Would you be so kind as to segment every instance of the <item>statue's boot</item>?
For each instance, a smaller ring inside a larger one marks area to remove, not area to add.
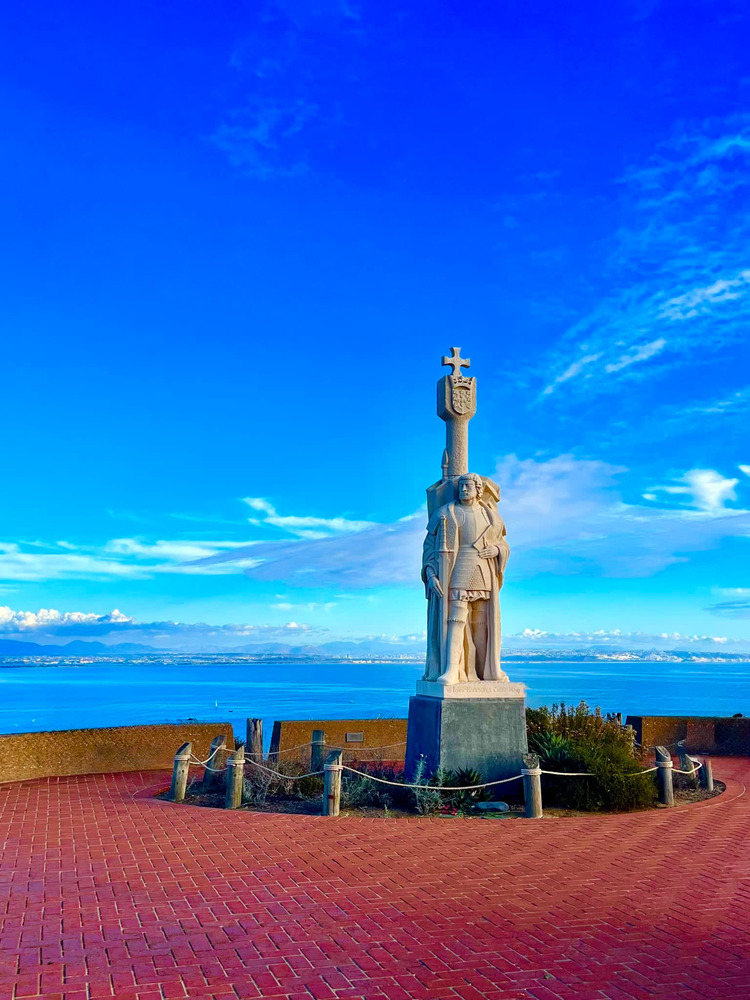
[[[468,603],[463,601],[452,601],[450,605],[446,650],[446,669],[436,681],[445,685],[457,683],[460,679],[460,669],[466,624],[468,617]]]

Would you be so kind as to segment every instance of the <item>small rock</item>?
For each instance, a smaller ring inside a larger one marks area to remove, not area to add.
[[[492,800],[488,802],[482,802],[476,803],[476,808],[481,811],[505,812],[509,811],[509,806],[507,803],[500,801],[493,802]]]

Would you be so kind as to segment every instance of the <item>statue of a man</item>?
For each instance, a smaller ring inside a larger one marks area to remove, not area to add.
[[[491,502],[484,501],[485,483],[481,476],[469,473],[458,479],[458,501],[446,504],[435,511],[429,522],[424,544],[422,575],[429,603],[426,679],[448,684],[464,681],[504,681],[508,679],[500,664],[500,624],[499,593],[509,552],[504,522]]]

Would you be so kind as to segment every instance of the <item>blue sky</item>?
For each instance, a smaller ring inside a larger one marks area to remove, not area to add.
[[[60,4],[47,0],[8,11],[0,42],[3,169],[0,320],[3,331],[3,486],[0,507],[0,632],[43,642],[87,636],[190,648],[271,640],[314,642],[373,635],[422,637],[425,607],[418,576],[425,487],[438,478],[444,431],[433,406],[440,356],[457,343],[472,359],[480,406],[471,426],[471,466],[500,482],[512,553],[503,599],[504,632],[531,642],[638,632],[624,642],[678,634],[710,647],[739,648],[750,640],[750,375],[749,316],[750,16],[743,2],[415,3],[279,0],[250,5]]]

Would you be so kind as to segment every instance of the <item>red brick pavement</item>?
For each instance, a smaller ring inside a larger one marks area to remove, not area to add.
[[[104,775],[41,780],[0,787],[0,836],[6,842],[0,875],[0,1000],[42,996],[52,1000],[208,1000],[389,998],[393,1000],[685,1000],[699,998],[750,998],[750,796],[744,795],[750,761],[723,759],[714,763],[728,790],[715,800],[670,811],[546,821],[332,819],[216,811],[168,804],[151,798],[155,774]]]

